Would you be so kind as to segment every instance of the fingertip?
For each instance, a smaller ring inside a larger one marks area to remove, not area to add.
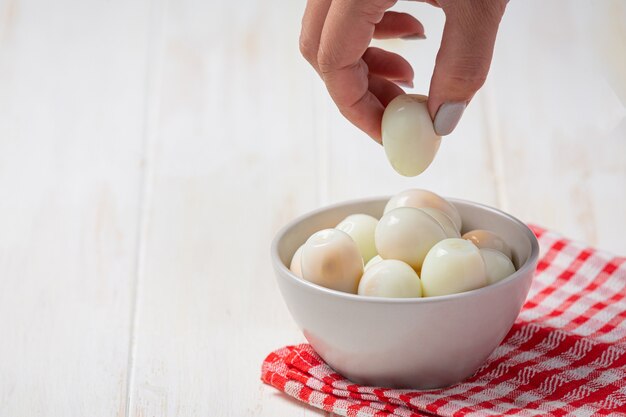
[[[411,15],[407,13],[391,11],[386,11],[380,22],[375,25],[374,38],[379,39],[384,39],[399,38],[408,39],[412,38],[417,39],[425,39],[425,29],[421,22]]]
[[[437,110],[440,105],[433,102],[435,101],[429,96],[427,103],[427,107],[431,120],[435,121],[434,120],[436,113]]]
[[[389,103],[399,95],[405,94],[404,90],[397,85],[398,83],[397,81],[393,82],[377,76],[370,76],[369,83],[369,89],[372,93],[378,100],[382,106],[384,113],[384,108],[386,108]],[[381,115],[381,121],[382,119],[382,113]]]
[[[363,56],[363,59],[368,66],[369,74],[387,79],[399,83],[403,83],[409,86],[413,83],[414,75],[414,71],[410,63],[404,58],[398,54],[374,47],[369,47]]]
[[[446,136],[452,133],[458,124],[467,106],[467,102],[446,102],[441,105],[437,111],[433,122],[433,126],[436,134],[440,136]]]

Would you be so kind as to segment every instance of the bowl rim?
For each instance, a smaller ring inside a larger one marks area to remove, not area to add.
[[[310,291],[322,293],[334,297],[342,298],[348,301],[358,302],[392,304],[435,303],[470,297],[488,293],[506,285],[529,274],[533,274],[539,257],[539,245],[536,236],[526,224],[513,216],[499,209],[483,204],[464,199],[442,197],[452,203],[456,202],[476,206],[494,214],[502,216],[520,226],[529,239],[531,248],[528,258],[515,273],[493,284],[480,288],[460,293],[428,297],[397,298],[368,296],[348,293],[324,287],[305,280],[295,275],[281,260],[278,253],[278,245],[290,229],[312,217],[324,212],[349,205],[370,203],[388,200],[391,196],[380,196],[348,200],[324,206],[300,215],[283,226],[276,234],[271,244],[270,254],[274,267],[278,273],[283,275],[300,286]]]

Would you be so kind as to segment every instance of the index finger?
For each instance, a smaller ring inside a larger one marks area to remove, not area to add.
[[[323,79],[332,98],[344,116],[374,139],[380,142],[380,124],[384,108],[381,102],[369,89],[368,68],[362,57],[373,37],[375,26],[382,18],[386,10],[395,4],[396,0],[375,0],[371,1],[355,0],[335,0],[331,3],[321,35],[318,56],[318,66]]]

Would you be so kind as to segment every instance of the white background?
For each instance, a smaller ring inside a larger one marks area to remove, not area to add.
[[[56,1],[0,0],[0,416],[237,416],[322,415],[259,383],[261,361],[273,349],[303,340],[281,300],[269,263],[269,242],[279,227],[297,215],[331,202],[419,187],[500,207],[519,217],[621,255],[626,254],[626,5],[620,1],[511,1],[501,27],[489,81],[470,105],[456,132],[445,138],[435,162],[422,177],[402,179],[389,167],[382,149],[340,117],[313,71],[299,55],[297,44],[303,1],[233,1],[167,0]],[[423,4],[404,3],[398,7],[415,13],[425,25],[428,40],[379,42],[383,47],[402,53],[415,65],[415,92],[426,93],[443,23],[442,12]]]

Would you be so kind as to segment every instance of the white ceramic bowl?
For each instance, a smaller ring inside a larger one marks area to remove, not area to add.
[[[328,289],[303,280],[291,273],[288,267],[293,253],[313,232],[334,226],[349,214],[364,213],[380,218],[388,197],[346,202],[317,210],[296,219],[282,229],[272,243],[271,256],[281,292],[291,314],[309,342],[323,359],[338,372],[356,383],[376,386],[424,389],[444,387],[461,381],[470,376],[480,367],[509,331],[525,300],[536,268],[539,250],[535,236],[526,225],[513,217],[496,209],[468,201],[448,199],[456,206],[463,220],[463,232],[475,229],[491,230],[503,237],[512,249],[516,272],[498,283],[479,289],[463,293],[429,298],[398,299],[360,296]]]

